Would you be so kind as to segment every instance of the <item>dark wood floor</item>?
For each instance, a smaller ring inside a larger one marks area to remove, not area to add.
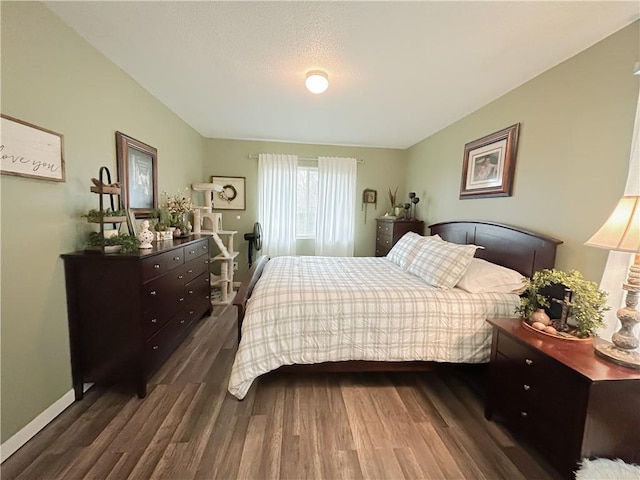
[[[142,401],[135,396],[133,387],[92,388],[81,402],[76,402],[1,466],[2,479],[188,479],[336,478],[420,479],[555,479],[560,478],[547,464],[508,435],[498,424],[484,420],[482,400],[485,368],[441,366],[430,372],[393,374],[372,373],[348,374],[270,374],[260,379],[241,403],[225,391],[235,351],[235,309],[219,310],[210,318],[204,319],[150,382],[149,395]]]

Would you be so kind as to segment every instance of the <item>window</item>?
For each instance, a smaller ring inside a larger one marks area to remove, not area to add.
[[[297,167],[297,192],[296,215],[296,238],[314,238],[316,233],[316,222],[318,191],[318,171],[317,167]]]

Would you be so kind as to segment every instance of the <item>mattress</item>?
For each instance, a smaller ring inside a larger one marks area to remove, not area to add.
[[[520,300],[516,294],[493,293],[471,294],[457,288],[442,290],[430,286],[421,279],[406,272],[384,257],[301,257],[276,257],[268,262],[248,302],[242,328],[242,336],[233,365],[228,388],[229,392],[239,399],[243,399],[256,378],[283,365],[306,364],[352,360],[381,361],[426,361],[464,363],[485,363],[490,359],[491,328],[485,319],[512,315]]]

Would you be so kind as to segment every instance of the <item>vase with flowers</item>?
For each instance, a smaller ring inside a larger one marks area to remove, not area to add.
[[[188,218],[189,212],[193,211],[194,206],[190,197],[185,194],[179,193],[169,196],[166,191],[162,193],[166,198],[166,209],[170,216],[169,225],[175,228],[174,233],[175,237],[185,236],[190,234],[192,228]],[[185,190],[189,190],[187,187]]]
[[[389,194],[389,198],[391,206],[391,215],[398,216],[400,216],[402,212],[402,205],[397,203],[397,194],[398,189],[397,185],[393,193],[390,187],[388,193]]]

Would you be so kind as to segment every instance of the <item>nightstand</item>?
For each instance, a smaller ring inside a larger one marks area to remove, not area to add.
[[[383,217],[377,219],[376,240],[376,244],[375,257],[386,256],[396,242],[407,232],[414,232],[420,235],[424,235],[424,222],[416,220],[398,220],[394,218],[389,218]]]
[[[629,463],[640,463],[640,372],[625,368],[597,357],[594,352],[594,343],[557,339],[525,329],[521,324],[521,319],[500,318],[488,320],[493,327],[489,380],[484,417],[490,420],[495,417],[505,422],[508,428],[539,451],[563,475],[571,479],[578,463],[583,457],[620,458]],[[595,343],[609,343],[596,338]]]

